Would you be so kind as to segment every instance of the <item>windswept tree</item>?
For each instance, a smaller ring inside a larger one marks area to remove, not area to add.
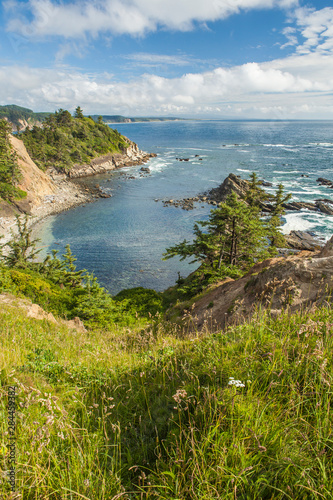
[[[262,203],[268,199],[268,195],[266,191],[261,187],[261,183],[256,173],[252,172],[250,175],[249,185],[249,189],[246,196],[245,201],[250,205],[254,207],[259,207]]]
[[[269,256],[272,249],[268,249],[268,231],[267,224],[260,218],[259,207],[252,206],[239,199],[235,193],[231,193],[223,203],[216,209],[211,210],[208,221],[198,221],[194,227],[194,238],[192,243],[186,240],[174,246],[167,248],[164,254],[164,259],[180,256],[181,261],[190,256],[193,262],[199,262],[214,275],[220,277],[232,274],[236,271],[240,273],[246,270],[257,261]]]

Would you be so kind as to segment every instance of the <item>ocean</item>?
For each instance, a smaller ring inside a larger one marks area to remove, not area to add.
[[[164,207],[161,200],[176,199],[195,196],[221,184],[227,175],[232,172],[247,179],[252,171],[256,172],[260,178],[273,183],[273,187],[266,190],[273,193],[278,183],[282,182],[287,192],[291,192],[295,201],[313,201],[319,198],[333,199],[333,190],[317,184],[316,179],[320,176],[333,180],[333,121],[177,121],[116,124],[111,126],[138,144],[141,149],[158,155],[146,165],[150,170],[150,175],[141,176],[140,166],[126,168],[106,174],[83,179],[85,183],[99,184],[111,197],[47,218],[38,232],[44,255],[54,248],[62,254],[67,243],[77,258],[77,266],[93,272],[101,284],[114,295],[122,289],[141,286],[161,291],[174,284],[179,274],[185,276],[195,269],[195,265],[175,258],[167,261],[162,261],[162,255],[166,248],[185,239],[191,239],[194,221],[207,219],[211,206],[200,202],[193,211],[187,211],[172,206]],[[283,231],[300,230],[309,230],[326,240],[333,234],[333,217],[318,213],[304,211],[286,214]],[[181,162],[176,158],[190,158]]]

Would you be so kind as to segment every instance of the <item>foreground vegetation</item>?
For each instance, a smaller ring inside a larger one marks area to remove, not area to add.
[[[333,490],[332,383],[332,342],[333,313],[328,307],[309,314],[283,315],[276,320],[261,314],[250,323],[221,332],[186,335],[156,318],[143,328],[95,330],[80,334],[63,326],[28,319],[14,307],[3,306],[0,325],[2,471],[7,470],[6,461],[8,455],[6,394],[9,385],[17,386],[16,433],[16,490],[26,499],[193,499],[329,499]],[[13,498],[3,474],[0,489],[4,499]]]
[[[0,376],[1,474],[0,493],[5,500],[16,498],[58,500],[86,499],[91,500],[131,500],[154,499],[168,500],[295,499],[330,499],[333,488],[332,384],[333,380],[333,312],[329,306],[314,311],[290,315],[283,313],[276,320],[260,310],[250,323],[231,327],[223,333],[207,322],[205,331],[185,331],[163,319],[164,296],[156,292],[142,289],[124,291],[112,299],[96,282],[92,276],[76,269],[69,247],[61,260],[55,252],[40,264],[34,260],[37,250],[25,220],[20,220],[18,237],[9,244],[1,266],[0,292],[7,292],[0,307]],[[69,329],[66,324],[28,318],[19,301],[19,297],[29,297],[47,310],[68,318],[79,312],[88,330]],[[14,385],[16,389],[15,473],[16,477],[15,493],[11,492],[7,477],[11,449],[8,432],[8,390]]]

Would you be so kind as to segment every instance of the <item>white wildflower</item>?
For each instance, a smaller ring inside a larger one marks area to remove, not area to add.
[[[245,387],[245,384],[241,382],[243,381],[237,380],[236,381],[233,377],[229,377],[229,380],[228,385],[230,386],[241,387]]]

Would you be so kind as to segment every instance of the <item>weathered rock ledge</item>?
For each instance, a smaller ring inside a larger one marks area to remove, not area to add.
[[[69,178],[80,178],[104,173],[119,168],[130,166],[139,165],[147,162],[151,158],[156,156],[156,154],[148,153],[141,151],[135,143],[126,138],[127,142],[131,145],[121,154],[107,154],[94,159],[88,164],[79,165],[79,164],[74,165],[68,175]]]
[[[190,319],[188,311],[184,311],[182,323],[187,329],[201,330],[208,326],[211,332],[215,325],[217,330],[233,324],[239,324],[249,320],[254,314],[262,314],[266,310],[273,316],[278,316],[283,311],[293,312],[323,305],[331,305],[333,281],[333,236],[321,251],[315,254],[308,252],[302,252],[296,255],[269,259],[257,264],[242,278],[235,280],[228,278],[216,285],[192,305]]]
[[[249,181],[242,179],[240,176],[230,173],[220,186],[209,191],[207,194],[208,199],[217,203],[224,202],[231,192],[235,192],[241,199],[245,199],[250,187]],[[284,208],[287,210],[294,211],[307,210],[324,213],[328,215],[333,215],[333,201],[328,199],[317,199],[314,203],[310,202],[292,201],[284,204]],[[269,213],[272,209],[272,205],[268,202],[262,200],[261,207],[262,211]],[[263,181],[261,181],[263,186],[267,184]]]

